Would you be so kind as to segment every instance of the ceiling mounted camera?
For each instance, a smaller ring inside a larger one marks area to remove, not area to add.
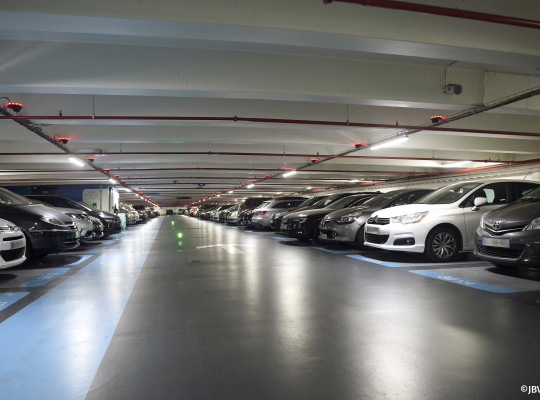
[[[451,95],[459,95],[461,94],[463,89],[461,85],[457,84],[447,84],[444,88],[443,90],[444,94]]]

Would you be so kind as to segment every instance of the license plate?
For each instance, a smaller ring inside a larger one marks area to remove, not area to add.
[[[377,234],[379,234],[379,227],[373,226],[368,226],[370,225],[366,226],[366,233]]]
[[[482,240],[482,244],[485,246],[498,247],[509,248],[510,246],[509,239],[489,238],[483,237]]]

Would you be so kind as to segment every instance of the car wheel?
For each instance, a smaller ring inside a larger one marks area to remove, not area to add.
[[[440,227],[433,230],[427,237],[424,254],[432,261],[437,262],[446,262],[454,260],[457,257],[459,249],[459,237],[455,230],[448,227]]]
[[[365,224],[359,228],[359,229],[356,235],[354,247],[358,249],[365,249],[368,247],[364,245],[364,236]]]
[[[312,241],[316,244],[320,244],[323,242],[319,239],[320,231],[316,226],[312,231],[310,237]]]

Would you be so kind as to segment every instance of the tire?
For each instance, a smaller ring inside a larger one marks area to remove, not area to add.
[[[358,249],[367,249],[368,247],[364,245],[364,236],[365,224],[359,228],[359,229],[356,235],[355,240],[354,247]]]
[[[459,236],[455,230],[449,227],[442,226],[434,229],[428,236],[426,240],[424,255],[432,261],[439,263],[452,261],[455,260],[458,255],[460,247],[460,240]]]
[[[311,240],[316,244],[321,244],[323,243],[319,238],[320,231],[318,227],[315,227],[312,231],[310,235]]]

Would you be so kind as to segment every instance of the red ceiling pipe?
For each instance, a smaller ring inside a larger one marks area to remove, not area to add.
[[[132,120],[175,121],[202,121],[243,122],[281,124],[331,126],[348,127],[389,129],[398,130],[418,130],[448,132],[456,132],[486,134],[501,135],[526,136],[540,136],[540,133],[523,132],[513,131],[502,131],[478,129],[458,128],[446,128],[428,125],[424,126],[365,123],[361,123],[342,121],[309,120],[291,119],[260,118],[240,117],[191,117],[169,116],[57,116],[31,116],[9,115],[1,115],[0,120],[6,119],[9,120]]]
[[[451,17],[484,21],[530,28],[540,29],[540,21],[526,19],[480,12],[470,11],[423,4],[411,3],[392,0],[323,0],[323,3],[327,4],[335,1],[339,2],[348,3],[392,9],[418,12]]]

